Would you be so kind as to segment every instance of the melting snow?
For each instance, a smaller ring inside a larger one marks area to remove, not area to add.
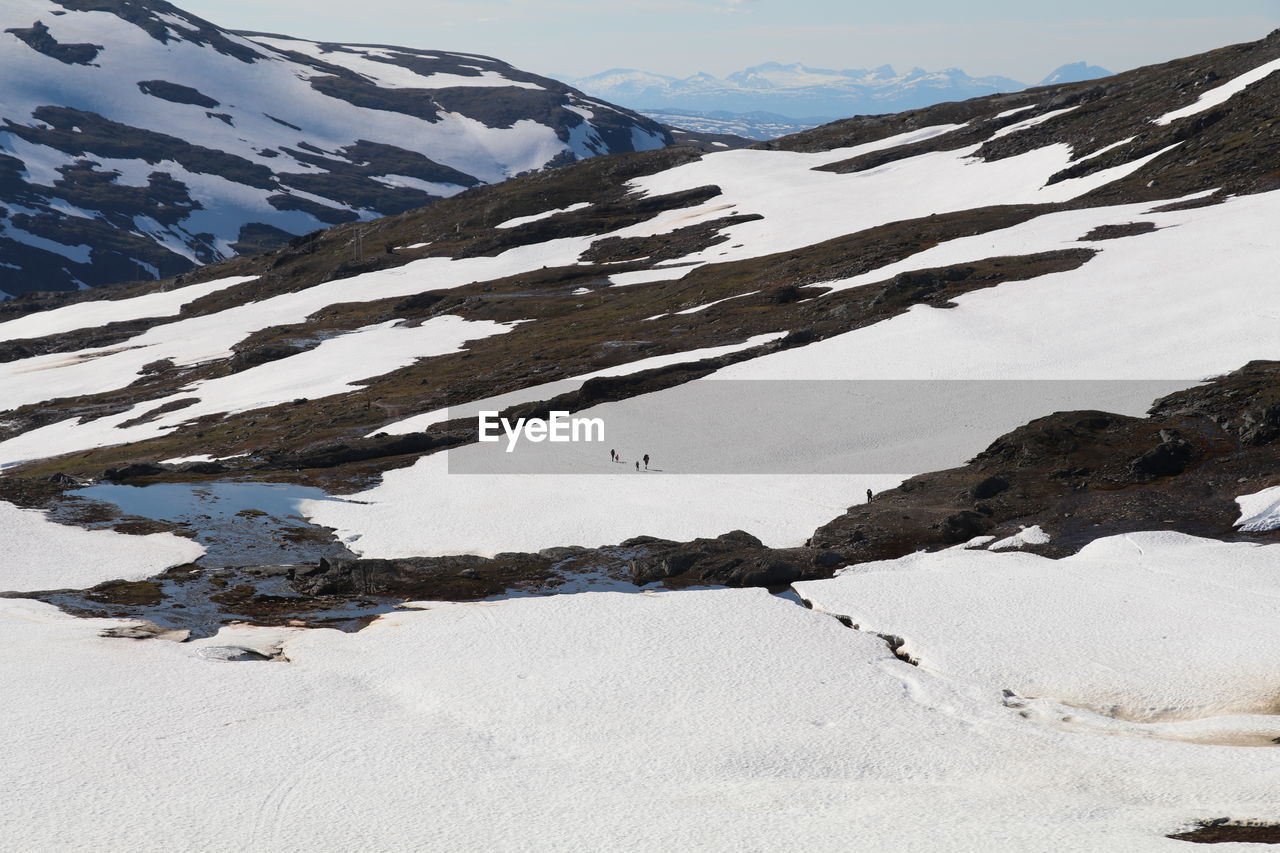
[[[1200,816],[1273,813],[1275,753],[1073,732],[1025,719],[999,703],[998,692],[895,661],[883,641],[760,590],[715,590],[657,594],[592,593],[467,604],[439,604],[385,616],[360,633],[231,629],[197,645],[102,639],[97,634],[118,621],[70,618],[41,603],[0,600],[0,680],[17,686],[0,736],[5,762],[6,842],[15,849],[112,848],[124,844],[175,849],[604,849],[659,850],[806,850],[852,836],[867,850],[936,850],[941,836],[949,850],[1180,850],[1164,836]],[[214,648],[281,648],[288,663],[226,664]],[[1075,636],[1035,632],[1052,647]],[[199,784],[171,784],[190,777],[197,755]],[[140,820],[105,819],[104,815],[146,815]]]
[[[0,591],[29,591],[86,587],[110,580],[141,580],[172,566],[194,561],[204,553],[204,548],[193,541],[167,533],[144,536],[123,535],[112,531],[91,531],[52,522],[40,511],[20,508],[5,502],[0,503],[0,568]]]
[[[566,207],[547,211],[537,214],[509,219],[495,226],[497,228],[510,228],[552,217],[558,214],[571,212],[591,207],[591,202],[582,202],[570,205]]]
[[[1241,511],[1241,516],[1235,523],[1242,531],[1253,532],[1262,532],[1280,529],[1280,486],[1275,486],[1253,494],[1241,496],[1236,499]]]
[[[1025,527],[1015,534],[990,544],[988,551],[998,551],[1020,549],[1030,545],[1040,545],[1047,544],[1050,540],[1049,536],[1038,524],[1030,527]]]
[[[1204,93],[1192,104],[1165,114],[1153,120],[1155,124],[1166,125],[1182,118],[1200,113],[1225,102],[1254,83],[1258,82],[1280,69],[1280,58],[1262,65]]]
[[[1024,553],[993,555],[980,551],[953,549],[853,567],[832,580],[797,583],[796,589],[819,610],[848,617],[863,630],[903,637],[906,651],[929,672],[1030,698],[1049,698],[1133,720],[1178,720],[1220,715],[1277,713],[1280,649],[1280,576],[1275,572],[1278,548],[1247,543],[1222,543],[1169,532],[1153,532],[1098,539],[1073,556],[1056,561]],[[1280,716],[1270,723],[1280,736]]]
[[[126,299],[93,301],[73,304],[47,311],[39,312],[5,322],[0,323],[0,341],[42,337],[80,329],[101,327],[110,323],[175,315],[187,304],[211,293],[253,280],[256,276],[226,278]]]

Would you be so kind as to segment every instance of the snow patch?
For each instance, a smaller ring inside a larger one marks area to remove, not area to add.
[[[1280,486],[1275,486],[1253,494],[1237,497],[1236,501],[1242,513],[1234,525],[1246,532],[1265,532],[1280,529]]]
[[[166,533],[143,536],[124,535],[113,531],[90,531],[53,522],[42,512],[18,507],[6,502],[0,502],[0,529],[5,533],[0,539],[0,591],[21,592],[67,588],[83,588],[114,579],[132,581],[144,579],[173,566],[193,561],[204,553],[204,548],[192,540]]]

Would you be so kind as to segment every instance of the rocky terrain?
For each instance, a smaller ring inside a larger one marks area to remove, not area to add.
[[[204,264],[278,245],[324,227],[402,212],[472,187],[598,155],[663,147],[672,141],[662,126],[634,113],[601,102],[557,81],[530,74],[493,58],[405,47],[320,43],[279,35],[231,32],[162,1],[13,0],[0,11],[0,56],[8,73],[0,87],[0,294],[74,289],[142,278],[166,279]]]
[[[325,732],[344,731],[390,762],[407,753],[391,733],[459,730],[449,761],[489,762],[465,778],[525,785],[531,754],[595,791],[620,744],[664,763],[654,803],[704,783],[684,759],[737,787],[716,808],[694,809],[697,827],[733,814],[756,848],[847,830],[863,799],[842,800],[829,813],[809,785],[855,787],[865,798],[870,779],[889,793],[867,822],[887,848],[927,844],[903,809],[936,808],[959,848],[1167,849],[1194,842],[1274,840],[1276,817],[1257,783],[1279,737],[1274,696],[1274,557],[1280,540],[1280,361],[1276,360],[1275,239],[1269,226],[1280,213],[1280,36],[1086,82],[1061,83],[888,115],[861,116],[729,151],[710,140],[577,161],[492,184],[480,180],[426,206],[340,224],[161,279],[0,302],[0,507],[30,559],[0,548],[12,578],[0,596],[0,630],[52,638],[53,651],[70,671],[134,638],[147,655],[289,662],[287,677],[324,696]],[[544,418],[551,410],[598,416],[609,425],[604,445],[531,444],[516,454],[480,441],[475,410]],[[313,784],[315,767],[252,790],[261,804],[241,843],[251,848],[306,829],[290,791]],[[738,813],[741,791],[760,783],[775,807],[778,779],[804,793],[807,819],[762,827]],[[711,435],[695,409],[734,396],[752,403],[744,432]],[[661,743],[579,734],[640,704]],[[167,668],[178,687],[134,685],[148,706],[194,690],[222,721],[219,691]],[[881,431],[834,404],[852,386],[855,397],[904,413]],[[827,384],[803,412],[769,384]],[[261,716],[299,707],[268,678]],[[546,755],[547,727],[576,732],[572,743]],[[90,43],[60,39],[57,54],[86,60]],[[717,453],[741,461],[730,474],[699,466]],[[866,445],[881,444],[887,462],[869,466]],[[859,398],[861,383],[900,390]],[[38,29],[21,37],[53,50]]]

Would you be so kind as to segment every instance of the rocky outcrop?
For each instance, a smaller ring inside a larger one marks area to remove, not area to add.
[[[631,580],[640,585],[661,581],[665,586],[719,585],[735,587],[779,587],[800,580],[830,576],[832,570],[844,562],[835,552],[806,549],[771,549],[750,534],[739,529],[712,539],[698,539],[685,543],[651,539],[634,539],[621,543],[623,547],[640,546],[645,552],[629,562]]]
[[[1051,534],[1051,542],[1038,551],[1062,556],[1103,535],[1140,530],[1171,529],[1208,537],[1235,538],[1236,497],[1276,484],[1280,467],[1280,362],[1254,362],[1231,374],[1158,400],[1145,420],[1095,411],[1057,413],[1034,421],[1002,437],[965,466],[915,477],[817,529],[809,544],[838,552],[851,562],[894,558],[918,549],[951,546],[984,534],[1011,535],[1021,526],[1039,525]]]

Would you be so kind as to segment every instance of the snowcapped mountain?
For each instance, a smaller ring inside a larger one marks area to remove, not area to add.
[[[1060,66],[1044,78],[1038,85],[1044,86],[1086,81],[1103,77],[1111,76],[1112,72],[1098,66],[1089,64],[1083,61],[1078,61]]]
[[[777,138],[813,128],[833,119],[811,119],[802,121],[767,112],[735,113],[723,111],[712,111],[674,110],[670,111],[640,110],[641,113],[667,126],[701,133],[716,134],[727,134],[760,141]]]
[[[839,121],[749,148],[709,153],[682,146],[596,157],[471,190],[371,222],[350,222],[175,277],[0,302],[0,679],[15,685],[4,737],[5,842],[15,850],[149,848],[184,850],[607,850],[819,850],[847,837],[866,850],[1178,850],[1182,841],[1275,841],[1276,658],[1280,655],[1280,291],[1275,284],[1280,245],[1280,30],[1261,40],[1101,78]],[[554,441],[553,412],[602,423],[602,439]],[[90,56],[88,33],[51,45],[34,30],[25,36],[71,59]],[[488,412],[502,415],[505,440],[487,441]],[[178,83],[234,104],[209,80]],[[228,50],[268,50],[227,37]]]
[[[1025,84],[1000,76],[974,78],[955,68],[929,72],[917,67],[901,74],[888,65],[873,69],[832,70],[807,67],[801,63],[785,64],[769,62],[718,78],[704,72],[683,79],[631,69],[615,69],[568,81],[574,86],[593,95],[637,109],[664,110],[726,111],[735,113],[772,112],[803,121],[806,117],[885,113],[918,108],[945,101],[960,100],[1000,92],[1013,92],[1026,88]]]
[[[0,293],[66,289],[123,280],[164,277],[331,225],[398,212],[514,175],[597,155],[663,147],[671,138],[655,123],[489,57],[397,47],[320,43],[276,35],[229,32],[160,0],[5,0],[0,12]]]

